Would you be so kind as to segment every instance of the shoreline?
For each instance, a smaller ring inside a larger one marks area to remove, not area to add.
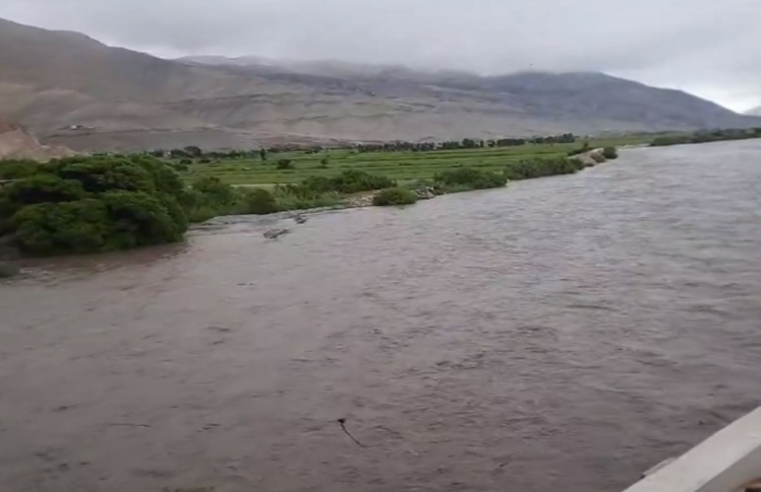
[[[196,224],[191,224],[189,232],[238,223],[245,217],[256,217],[262,219],[269,218],[273,220],[293,219],[298,216],[306,216],[336,211],[365,208],[381,207],[373,204],[373,198],[380,190],[362,193],[347,198],[343,203],[331,206],[283,211],[263,215],[253,214],[235,214],[218,216]],[[584,166],[579,172],[603,164],[611,160],[599,162],[592,156],[602,156],[604,148],[597,148],[569,158],[580,161]],[[440,194],[418,201],[427,201],[432,200],[439,196],[466,193],[474,191],[486,191],[500,188],[489,188],[487,189],[474,189]],[[506,189],[512,181],[526,181],[551,177],[564,176],[561,174],[550,176],[544,176],[519,180],[507,181]],[[392,205],[396,207],[406,207],[410,205]],[[631,146],[627,148],[638,148],[641,146]]]

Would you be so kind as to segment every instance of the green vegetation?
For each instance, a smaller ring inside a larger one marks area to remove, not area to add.
[[[505,176],[509,181],[537,178],[555,175],[572,174],[582,169],[583,165],[577,160],[565,157],[556,157],[552,158],[538,158],[511,163],[507,164],[504,171]]]
[[[164,164],[150,157],[83,157],[69,158],[43,165],[36,164],[27,167],[34,172],[0,190],[0,232],[13,234],[20,249],[28,254],[43,255],[61,253],[81,253],[122,249],[181,240],[188,226],[187,213],[180,204],[184,187],[177,174]]]
[[[398,187],[381,190],[381,191],[373,197],[373,204],[377,206],[409,205],[416,203],[418,199],[416,193],[410,189]]]
[[[577,172],[584,165],[568,156],[580,147],[569,135],[538,140],[506,139],[495,141],[466,140],[439,144],[421,144],[397,143],[327,151],[323,149],[297,150],[263,149],[259,151],[204,152],[197,146],[133,156],[102,155],[61,159],[47,164],[18,161],[0,163],[0,180],[6,180],[0,190],[0,235],[11,234],[19,248],[27,254],[40,255],[96,252],[130,248],[181,240],[190,223],[230,214],[261,214],[339,205],[354,194],[373,193],[375,205],[403,205],[415,203],[418,198],[417,189],[424,188],[427,195],[500,187],[510,181]],[[608,154],[615,154],[615,145],[642,142],[642,137],[585,141],[581,149],[605,147]]]
[[[507,178],[504,173],[486,171],[473,168],[461,168],[442,172],[433,177],[436,184],[436,188],[444,192],[463,191],[503,187],[507,184]]]
[[[206,176],[215,176],[225,183],[233,185],[251,185],[273,187],[277,185],[297,184],[308,178],[333,178],[347,171],[362,171],[372,175],[385,177],[402,185],[419,180],[432,180],[435,175],[452,169],[464,167],[500,173],[511,163],[540,158],[564,158],[574,150],[598,148],[650,143],[652,135],[638,136],[629,136],[592,139],[583,142],[565,143],[525,143],[518,145],[490,146],[488,140],[482,148],[479,140],[476,147],[432,150],[428,151],[405,149],[403,143],[372,146],[359,146],[355,148],[322,150],[308,149],[268,150],[268,160],[262,160],[258,152],[235,152],[227,156],[216,153],[207,153],[218,159],[219,163],[201,164],[196,158],[186,171],[180,171],[182,179],[189,183]],[[278,169],[277,163],[281,158],[290,160],[295,169]],[[371,152],[364,147],[380,149]],[[503,143],[512,141],[504,138]],[[431,146],[435,144],[418,144]]]
[[[614,147],[606,147],[603,149],[602,156],[609,160],[614,160],[618,158],[618,152],[616,148]]]
[[[652,147],[667,146],[686,144],[694,144],[746,139],[761,138],[761,128],[755,128],[751,129],[735,129],[695,132],[691,134],[673,134],[656,137],[650,144]]]
[[[249,214],[262,215],[273,213],[278,211],[279,209],[277,202],[274,196],[270,191],[263,189],[256,189],[246,193],[246,210]]]

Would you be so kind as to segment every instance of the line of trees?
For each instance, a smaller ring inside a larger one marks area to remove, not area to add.
[[[530,144],[552,144],[575,143],[578,139],[573,133],[568,133],[560,135],[525,138],[513,138],[491,139],[486,140],[466,138],[462,140],[454,140],[439,142],[429,142],[417,143],[401,141],[373,144],[357,144],[351,147],[360,152],[385,152],[406,151],[423,152],[443,150],[453,150],[502,147],[520,146]]]
[[[706,131],[701,131],[690,134],[660,136],[655,138],[651,143],[652,147],[686,144],[694,144],[746,139],[761,138],[761,127],[757,128],[745,129],[733,129]]]
[[[359,143],[334,147],[334,149],[353,150],[360,152],[391,152],[402,151],[425,152],[444,150],[450,150],[520,146],[530,144],[554,144],[573,143],[577,141],[577,137],[571,133],[566,133],[561,135],[545,136],[540,136],[529,138],[476,139],[470,138],[437,142],[419,142],[397,141],[382,143]],[[254,150],[206,151],[197,146],[190,146],[168,150],[159,149],[150,151],[145,154],[158,158],[184,160],[196,159],[205,161],[228,159],[253,159],[259,157],[265,162],[269,153],[304,151],[307,155],[325,152],[326,148],[322,146],[307,147],[295,145],[282,145]]]

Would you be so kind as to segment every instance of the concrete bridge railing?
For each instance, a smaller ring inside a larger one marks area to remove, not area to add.
[[[729,425],[680,457],[649,472],[643,480],[629,488],[626,492],[730,492],[750,490],[756,491],[760,490],[754,482],[761,478],[761,407]]]

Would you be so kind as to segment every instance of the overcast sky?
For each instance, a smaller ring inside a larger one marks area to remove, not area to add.
[[[42,27],[80,31],[107,43],[169,57],[194,54],[245,55],[298,59],[334,59],[372,63],[388,63],[435,68],[457,68],[493,74],[529,70],[575,71],[582,70],[602,71],[659,86],[682,89],[716,101],[737,111],[761,105],[761,0],[287,0],[0,0],[0,17]]]

